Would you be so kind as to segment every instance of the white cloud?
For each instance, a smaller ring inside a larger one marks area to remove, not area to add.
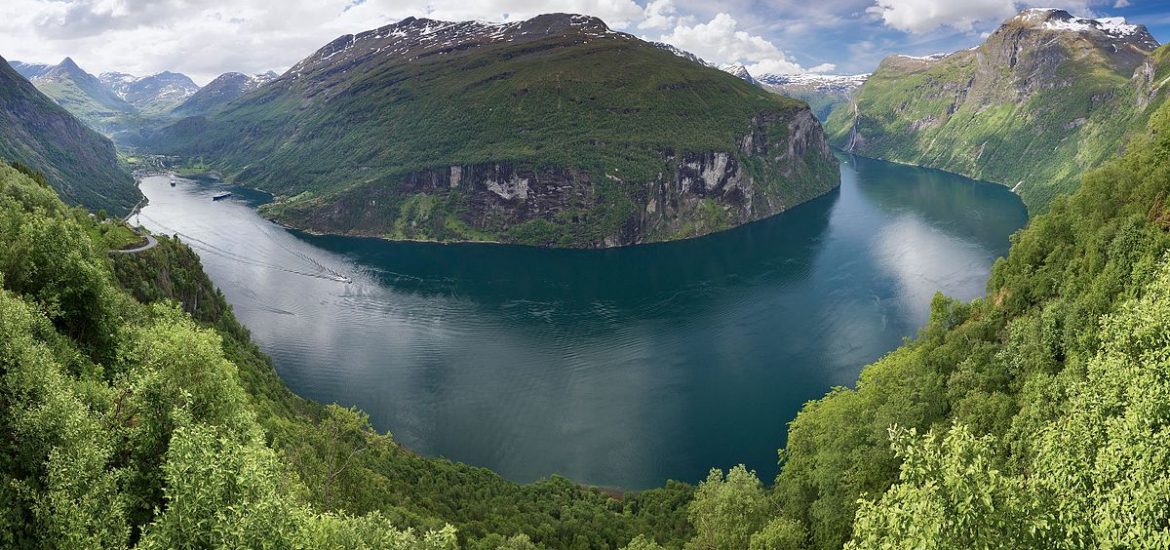
[[[644,19],[638,25],[638,29],[655,29],[666,28],[674,25],[678,19],[677,12],[672,0],[651,0],[646,6],[644,10]]]
[[[658,40],[695,54],[708,61],[720,64],[743,63],[752,74],[781,73],[801,73],[810,71],[789,58],[783,51],[766,38],[739,29],[737,21],[727,13],[720,13],[706,23],[676,25],[670,33],[662,35]],[[810,70],[827,73],[835,68],[832,64],[822,64]]]
[[[879,16],[886,25],[904,31],[918,33],[927,32],[944,26],[948,26],[962,31],[972,31],[977,23],[995,19],[1001,20],[1016,13],[1015,1],[1010,0],[876,0],[876,5],[867,9],[869,13]]]
[[[275,3],[268,0],[81,0],[68,2],[53,0],[1,0],[0,5],[0,55],[10,60],[54,63],[70,55],[84,68],[94,73],[115,70],[145,75],[166,70],[183,71],[202,84],[225,71],[260,72],[272,69],[283,70],[340,35],[372,29],[412,15],[451,20],[483,19],[499,21],[524,19],[541,13],[556,12],[586,13],[597,16],[616,28],[626,28],[645,19],[644,8],[632,0],[288,0]]]
[[[973,32],[978,27],[990,24],[997,24],[1027,7],[1044,7],[1065,9],[1078,16],[1093,17],[1093,5],[1107,5],[1112,0],[1039,0],[1039,2],[1012,0],[874,0],[874,5],[866,9],[867,13],[876,16],[888,26],[905,32],[923,33],[946,27],[965,32]],[[1115,8],[1127,7],[1129,0],[1116,0]]]

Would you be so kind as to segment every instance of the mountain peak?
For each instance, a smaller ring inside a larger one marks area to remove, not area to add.
[[[1093,19],[1076,17],[1066,10],[1054,8],[1031,8],[1023,11],[1007,21],[1004,26],[1009,27],[1016,26],[1034,30],[1057,32],[1074,33],[1094,38],[1100,38],[1129,43],[1147,50],[1155,49],[1160,45],[1143,24],[1129,24],[1124,17],[1112,17]]]
[[[735,63],[721,67],[722,70],[747,82],[752,84],[756,84],[756,80],[742,63]]]
[[[447,54],[493,44],[528,42],[565,35],[578,35],[587,39],[605,38],[632,39],[629,35],[612,31],[602,20],[591,16],[567,13],[542,14],[527,20],[502,23],[471,21],[453,22],[411,17],[389,25],[356,34],[349,34],[338,37],[289,70],[293,80],[323,67],[338,67],[348,64],[357,64],[373,57],[383,58],[390,57],[418,58],[422,56]]]
[[[86,73],[71,57],[65,57],[55,68],[57,70],[75,74]]]

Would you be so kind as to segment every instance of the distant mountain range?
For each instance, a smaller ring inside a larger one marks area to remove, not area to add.
[[[140,112],[146,114],[159,114],[168,113],[199,91],[199,86],[187,76],[179,73],[165,72],[143,77],[117,72],[106,72],[97,78],[118,97],[133,106]]]
[[[0,57],[0,158],[20,162],[45,175],[48,181],[68,203],[82,205],[93,210],[104,209],[113,214],[125,214],[139,199],[140,195],[130,174],[120,167],[113,143],[85,125],[64,108],[42,93]],[[70,77],[76,66],[67,59],[61,66],[36,68],[51,85],[76,93],[93,83],[83,79],[73,83]],[[29,71],[31,66],[21,64],[21,70]],[[115,107],[120,105],[115,97],[111,102]]]
[[[187,75],[168,71],[148,76],[139,76],[118,72],[106,72],[97,77],[85,71],[69,57],[56,65],[12,61],[11,67],[43,92],[91,127],[123,144],[138,144],[141,132],[167,124],[181,117],[211,113],[277,77],[273,72],[257,75],[247,75],[233,72],[225,73],[202,89]]]
[[[271,71],[263,74],[251,75],[235,72],[230,72],[219,76],[203,88],[192,94],[174,109],[172,113],[178,116],[188,116],[205,115],[218,111],[231,102],[247,94],[276,79],[278,75]]]
[[[849,102],[854,94],[868,78],[869,74],[853,75],[828,75],[807,73],[799,74],[765,74],[757,78],[751,74],[748,68],[740,63],[718,66],[708,62],[696,55],[665,43],[656,42],[652,45],[688,60],[705,66],[718,68],[749,83],[781,95],[804,101],[809,104],[814,114],[822,121],[827,119],[834,109]]]
[[[283,223],[323,232],[446,241],[485,240],[572,247],[604,247],[694,237],[772,215],[831,190],[839,183],[838,169],[819,124],[807,107],[608,27],[595,17],[552,14],[517,23],[446,22],[414,18],[331,42],[270,83],[208,115],[185,119],[159,134],[154,144],[161,152],[211,159],[228,178],[273,192],[279,199],[265,211]]]

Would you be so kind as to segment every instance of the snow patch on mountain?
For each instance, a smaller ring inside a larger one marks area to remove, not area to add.
[[[1075,17],[1065,10],[1054,8],[1031,8],[1023,11],[1016,16],[1012,20],[1032,27],[1050,31],[1083,33],[1093,35],[1103,35],[1110,38],[1131,42],[1148,49],[1158,48],[1159,44],[1143,25],[1131,24],[1123,17],[1107,17],[1095,19]]]
[[[528,20],[505,23],[493,23],[478,21],[452,22],[410,17],[396,23],[354,35],[346,35],[338,38],[290,69],[288,74],[294,79],[327,61],[339,56],[351,57],[356,61],[371,55],[413,57],[428,54],[442,55],[447,52],[497,43],[509,43],[529,41],[569,31],[577,32],[589,38],[634,39],[631,35],[614,31],[596,17],[571,14],[546,14]]]

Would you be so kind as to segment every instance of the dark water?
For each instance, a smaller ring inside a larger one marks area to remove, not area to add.
[[[924,323],[935,291],[966,299],[981,295],[993,260],[1008,250],[1008,236],[1027,221],[1023,205],[1005,188],[933,171],[844,157],[842,189],[773,219],[698,240],[607,251],[566,251],[492,245],[441,245],[301,235],[263,221],[252,208],[262,197],[239,190],[232,200],[211,202],[216,186],[183,180],[171,188],[167,178],[149,178],[141,185],[150,202],[139,219],[158,233],[179,233],[201,254],[205,266],[293,391],[316,400],[358,406],[369,413],[374,424],[416,451],[489,467],[512,479],[526,481],[558,473],[589,484],[641,488],[660,485],[668,478],[696,481],[710,468],[745,463],[769,480],[776,470],[776,450],[785,443],[785,427],[805,401],[819,397],[833,386],[853,384],[861,367],[887,353]],[[352,285],[336,282],[334,273],[353,278]]]

